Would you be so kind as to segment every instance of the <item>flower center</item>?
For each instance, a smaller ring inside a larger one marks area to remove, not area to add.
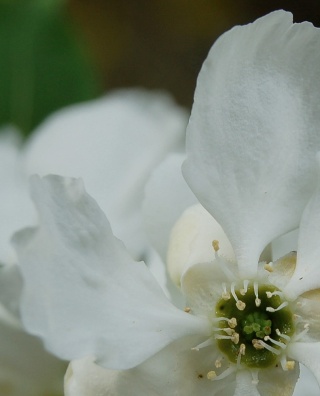
[[[230,293],[227,289],[226,285],[223,285],[223,290],[222,297],[216,304],[216,314],[214,332],[213,336],[217,341],[219,349],[228,357],[231,362],[244,364],[251,368],[266,368],[276,364],[279,360],[281,355],[294,332],[293,315],[286,301],[283,301],[281,293],[277,288],[271,285],[260,285],[256,282],[244,281],[244,288],[236,289],[234,282],[230,287]]]

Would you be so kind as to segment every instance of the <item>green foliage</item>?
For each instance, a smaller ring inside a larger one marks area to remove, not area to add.
[[[98,80],[83,47],[80,43],[70,17],[67,12],[63,2],[50,0],[20,0],[14,1],[0,1],[0,125],[11,123],[15,125],[27,136],[50,112],[69,104],[93,98],[98,94]]]

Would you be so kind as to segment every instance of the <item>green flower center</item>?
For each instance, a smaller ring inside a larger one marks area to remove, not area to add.
[[[287,302],[282,299],[280,290],[275,287],[270,285],[262,285],[258,286],[257,282],[251,283],[247,282],[245,289],[236,289],[232,283],[230,293],[225,290],[216,306],[216,317],[219,325],[215,327],[213,336],[217,341],[218,346],[222,353],[228,357],[231,362],[244,364],[251,368],[266,368],[276,364],[294,332],[293,315],[289,307]]]

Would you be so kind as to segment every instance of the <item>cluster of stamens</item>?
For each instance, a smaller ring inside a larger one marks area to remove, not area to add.
[[[230,282],[221,284],[221,297],[216,304],[215,315],[211,317],[212,327],[212,337],[192,349],[197,351],[216,343],[221,353],[214,363],[215,368],[207,373],[207,379],[214,381],[223,379],[243,367],[248,368],[251,372],[253,384],[258,384],[258,374],[261,369],[278,366],[285,370],[294,370],[295,362],[287,359],[286,349],[290,341],[295,342],[302,338],[309,330],[309,324],[304,321],[302,317],[294,313],[295,309],[293,304],[286,301],[282,292],[276,287],[271,284],[256,281],[244,280],[240,285],[227,261],[218,255],[219,247],[219,242],[214,240],[212,244],[215,254],[215,261]],[[268,272],[273,272],[273,264],[265,264],[264,269]],[[260,279],[268,279],[263,275]],[[296,302],[297,307],[302,303]]]
[[[288,308],[288,302],[282,300],[282,294],[278,289],[271,285],[259,285],[258,282],[252,282],[245,280],[242,288],[233,281],[228,288],[226,284],[222,285],[221,297],[216,306],[216,315],[213,328],[214,336],[221,351],[228,357],[230,361],[239,365],[242,363],[251,368],[260,368],[269,367],[276,364],[285,349],[294,331],[293,320],[293,316]]]

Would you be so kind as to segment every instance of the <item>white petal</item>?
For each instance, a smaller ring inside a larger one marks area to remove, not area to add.
[[[26,148],[26,167],[29,175],[36,173],[41,175],[52,174],[82,178],[89,193],[95,198],[114,226],[114,232],[137,258],[142,258],[141,250],[145,248],[146,242],[142,227],[140,208],[145,184],[154,167],[172,150],[183,148],[187,116],[186,112],[175,104],[169,96],[159,92],[153,93],[141,90],[124,90],[109,94],[97,100],[69,107],[53,115],[36,130]]]
[[[271,368],[266,370],[259,370],[259,382],[257,388],[261,396],[291,396],[295,389],[296,384],[299,378],[300,370],[299,365],[300,364],[296,363],[293,369],[285,371],[282,368],[280,364],[276,367]],[[296,396],[302,396],[299,394]]]
[[[13,326],[5,320],[1,313],[0,326],[0,335],[1,339],[0,348],[0,395],[27,396],[62,395],[63,379],[67,364],[51,355],[45,350],[41,342],[36,338],[24,332],[20,326]]]
[[[236,377],[236,388],[234,396],[244,396],[242,395],[251,396],[260,396],[260,394],[257,390],[256,384],[253,383],[252,375],[251,375],[250,371],[246,370],[241,370],[237,372]]]
[[[303,342],[314,341],[320,341],[320,331],[319,333],[320,325],[320,289],[314,289],[309,292],[303,293],[295,302],[296,306],[295,313],[303,318],[303,323],[309,325],[309,329],[307,333],[303,337]],[[304,329],[302,327],[301,331]]]
[[[297,382],[293,395],[296,396],[306,395],[311,396],[319,396],[319,386],[315,378],[311,372],[304,365],[300,365],[300,376]]]
[[[41,180],[37,176],[32,179],[33,195],[40,217],[40,227],[15,234],[15,242],[25,283],[22,307],[23,321],[29,331],[43,337],[49,350],[68,360],[92,355],[96,356],[100,364],[109,368],[128,368],[137,365],[176,339],[188,334],[207,333],[207,325],[199,319],[183,312],[171,305],[143,263],[134,262],[126,251],[122,243],[113,236],[109,223],[97,204],[84,190],[82,183],[75,179],[66,179],[56,176],[50,176]]]
[[[33,218],[34,212],[31,201],[28,195],[27,187],[27,183],[23,175],[20,160],[21,152],[19,134],[12,126],[1,130],[0,137],[0,186],[1,184],[0,194],[0,263],[14,263],[16,259],[14,252],[10,243],[11,236],[16,230],[25,226],[31,222]]]
[[[272,261],[278,260],[280,258],[286,255],[290,252],[295,251],[297,251],[298,241],[298,229],[296,229],[277,238],[273,241],[272,242]]]
[[[222,394],[226,396],[233,396],[235,387],[234,374],[224,379],[217,381],[211,381],[206,378],[208,371],[215,369],[214,362],[218,356],[218,352],[213,350],[200,350],[199,352],[190,350],[192,343],[184,341],[184,342],[174,343],[136,368],[124,371],[114,371],[102,369],[93,363],[92,359],[81,360],[71,362],[65,381],[65,396],[109,396],[113,395],[130,396],[144,395],[151,396],[169,395],[182,396],[217,396]]]
[[[0,302],[9,312],[17,317],[19,316],[19,309],[20,299],[22,287],[22,277],[20,273],[19,269],[17,265],[7,265],[0,268]]]
[[[320,352],[320,343],[318,342],[307,343],[303,342],[295,342],[297,343],[292,343],[288,345],[287,352],[289,357],[301,363],[307,367],[313,374],[317,380],[319,385],[319,391],[320,389],[320,362],[319,358]]]
[[[143,206],[144,219],[149,239],[164,261],[166,261],[168,247],[171,230],[173,226],[186,208],[196,203],[197,199],[191,191],[184,179],[181,172],[181,165],[186,155],[177,153],[168,156],[153,173],[146,186],[145,200]]]
[[[305,209],[301,221],[298,242],[298,248],[296,269],[286,289],[286,293],[293,298],[309,290],[320,288],[320,246],[319,242],[320,238],[320,152],[317,157],[319,168],[319,178],[316,190]]]
[[[214,257],[214,251],[212,243],[215,240],[219,241],[219,254],[224,256],[231,260],[234,259],[234,253],[231,245],[220,225],[214,219],[200,204],[192,206],[185,210],[180,218],[175,224],[171,231],[170,240],[167,257],[167,264],[169,273],[175,284],[180,285],[181,280],[181,276],[187,268],[195,264],[213,261]]]
[[[187,160],[184,166],[186,180],[201,202],[220,224],[230,239],[239,263],[241,277],[255,277],[259,257],[265,246],[276,237],[297,227],[303,208],[311,194],[315,177],[313,166],[314,153],[320,148],[320,113],[318,108],[320,99],[320,81],[318,74],[320,59],[320,31],[308,23],[292,24],[292,15],[283,11],[276,11],[247,26],[237,27],[226,33],[214,44],[199,74],[193,109],[187,133]]]
[[[190,306],[192,310],[198,314],[207,316],[209,311],[210,313],[215,306],[217,302],[221,297],[223,290],[223,283],[228,282],[228,279],[221,270],[216,261],[208,263],[201,263],[191,266],[183,275],[181,281],[181,288],[187,299],[188,306]]]

